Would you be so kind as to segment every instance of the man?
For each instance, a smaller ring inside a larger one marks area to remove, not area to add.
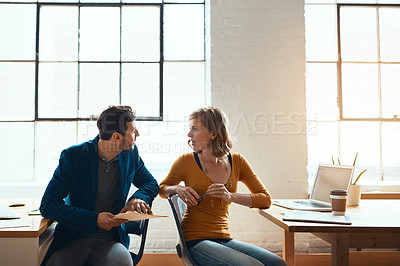
[[[160,191],[157,182],[147,169],[139,155],[137,147],[134,143],[139,134],[134,124],[135,114],[129,106],[111,106],[100,115],[97,121],[99,136],[92,140],[66,149],[61,154],[58,167],[47,187],[42,199],[40,210],[43,217],[57,221],[54,239],[41,265],[132,265],[132,261],[129,251],[129,237],[125,230],[124,220],[113,218],[118,212],[134,211],[152,214],[149,204]],[[126,203],[131,184],[135,185],[138,189]]]

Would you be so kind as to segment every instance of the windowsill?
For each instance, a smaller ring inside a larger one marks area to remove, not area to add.
[[[49,182],[36,182],[32,181],[16,182],[7,181],[3,182],[0,182],[0,193],[1,197],[8,198],[41,198],[48,183]]]
[[[360,184],[362,192],[400,192],[400,181],[372,181],[368,182],[360,182]]]

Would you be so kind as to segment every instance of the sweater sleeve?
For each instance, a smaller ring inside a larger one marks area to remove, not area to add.
[[[184,180],[184,155],[181,155],[181,156],[177,158],[171,167],[171,168],[168,174],[165,178],[160,184],[160,191],[159,193],[160,197],[165,198],[164,191],[166,187],[171,186],[177,185],[182,181]]]
[[[258,208],[263,209],[271,207],[271,197],[269,193],[248,162],[243,156],[239,155],[240,165],[240,174],[239,181],[242,181],[247,187],[250,191],[252,193],[250,194],[253,201],[253,205],[252,208]]]

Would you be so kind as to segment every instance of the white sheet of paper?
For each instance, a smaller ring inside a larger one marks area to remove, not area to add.
[[[24,227],[29,227],[30,225],[26,223],[21,219],[1,219],[0,222],[0,228],[7,228]]]
[[[282,220],[289,221],[294,221],[315,222],[327,223],[342,224],[346,224],[350,225],[352,223],[351,222],[347,216],[333,216],[332,213],[324,213],[313,211],[306,211],[290,210],[286,210]]]
[[[155,215],[145,214],[134,212],[129,211],[125,213],[120,213],[116,215],[115,214],[115,218],[122,219],[126,219],[130,221],[135,221],[147,219],[160,218],[167,217],[169,216],[165,216]]]

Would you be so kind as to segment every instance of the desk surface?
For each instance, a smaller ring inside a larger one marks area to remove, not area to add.
[[[346,214],[350,219],[353,225],[330,224],[316,223],[283,221],[282,218],[286,209],[278,206],[272,205],[270,209],[260,210],[260,214],[262,215],[283,229],[289,232],[311,232],[360,233],[400,233],[400,200],[360,200],[360,206],[355,207],[349,206],[347,208]]]
[[[352,225],[332,224],[284,221],[282,220],[284,213],[287,209],[273,205],[270,209],[260,211],[259,213],[283,229],[283,243],[282,241],[283,258],[289,266],[295,265],[295,245],[294,236],[295,232],[306,232],[311,233],[331,244],[331,263],[335,266],[349,266],[349,248],[396,248],[400,247],[400,200],[360,200],[360,206],[354,207],[348,207],[346,213],[352,222]]]
[[[29,216],[28,213],[31,210],[39,208],[41,199],[39,198],[0,198],[0,206],[8,206],[11,204],[23,203],[26,205],[22,207],[13,207],[12,209],[20,216],[23,221],[29,225],[29,227],[2,228],[0,230],[0,238],[35,238],[40,236],[53,222],[53,221],[44,218],[39,215],[33,216]]]

